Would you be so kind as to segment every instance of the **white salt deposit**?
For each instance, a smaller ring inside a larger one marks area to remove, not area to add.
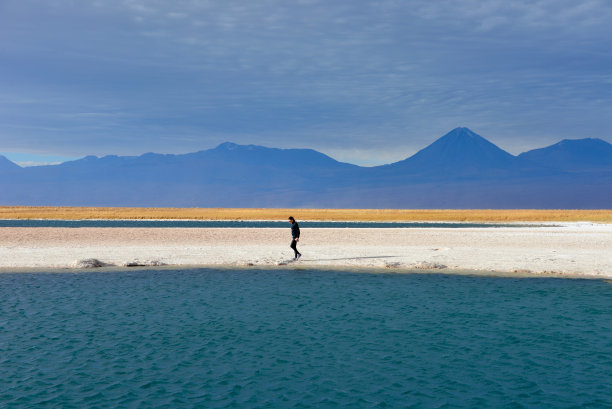
[[[271,228],[0,228],[0,268],[84,268],[109,265],[128,266],[189,265],[254,267],[284,265],[288,267],[356,267],[398,269],[418,269],[447,271],[460,270],[478,270],[525,274],[586,275],[594,277],[612,278],[612,224],[569,223],[559,227],[451,228],[302,228],[302,236],[298,247],[304,257],[293,263],[289,229]]]

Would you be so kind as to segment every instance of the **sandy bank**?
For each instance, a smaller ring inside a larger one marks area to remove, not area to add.
[[[612,278],[612,225],[573,223],[562,227],[462,229],[437,228],[417,229],[344,229],[340,228],[302,229],[302,240],[299,247],[304,256],[301,260],[288,266],[311,267],[380,267],[404,269],[480,270],[525,273],[553,272],[557,274],[583,275]],[[289,229],[162,228],[0,228],[0,268],[73,268],[78,260],[94,258],[106,263],[120,266],[130,263],[161,263],[169,265],[190,265],[261,266],[282,264],[291,259]]]

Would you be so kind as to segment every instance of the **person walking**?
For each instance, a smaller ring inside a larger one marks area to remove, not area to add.
[[[294,250],[294,260],[298,260],[301,256],[301,254],[297,249],[297,242],[299,241],[300,235],[300,231],[298,223],[295,221],[294,217],[290,216],[288,219],[291,224],[291,228],[292,240],[290,247]]]

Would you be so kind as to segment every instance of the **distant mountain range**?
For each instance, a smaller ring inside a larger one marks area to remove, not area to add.
[[[259,146],[224,143],[213,149],[182,155],[169,155],[149,153],[139,156],[107,156],[100,158],[92,156],[60,164],[22,168],[0,155],[0,205],[233,207],[374,208],[612,208],[612,145],[600,139],[564,140],[548,147],[533,150],[514,156],[466,128],[456,128],[409,158],[384,166],[362,167],[337,161],[319,152],[308,149],[278,149]]]
[[[14,170],[21,169],[18,165],[12,162],[5,157],[1,155],[0,156],[0,173]]]
[[[536,149],[521,154],[517,157],[532,161],[556,169],[568,171],[589,171],[601,169],[602,170],[610,169],[612,161],[612,145],[600,139],[592,138],[575,140],[563,140],[546,148]]]

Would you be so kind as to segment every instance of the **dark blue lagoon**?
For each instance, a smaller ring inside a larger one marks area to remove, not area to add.
[[[612,408],[612,284],[605,281],[540,278],[507,278],[417,274],[376,274],[306,270],[228,270],[194,269],[76,273],[0,274],[0,406],[4,408],[99,408],[174,407],[367,408],[375,407],[456,408]]]
[[[239,221],[207,220],[55,220],[33,219],[14,220],[0,219],[0,227],[66,227],[70,228],[93,227],[113,228],[124,227],[171,228],[286,228],[288,224],[284,221]],[[322,221],[299,221],[301,227],[314,228],[488,228],[511,227],[540,227],[544,225],[519,223],[513,224],[489,223],[411,222],[344,222]]]

